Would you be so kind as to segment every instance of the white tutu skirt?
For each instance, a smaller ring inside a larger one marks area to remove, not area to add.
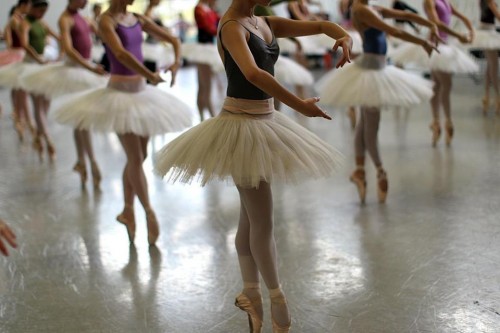
[[[309,86],[313,84],[314,80],[313,76],[309,70],[304,67],[293,60],[284,56],[279,56],[274,68],[275,77],[279,82],[283,84],[294,85]]]
[[[144,79],[135,77],[127,80],[121,79],[112,76],[107,87],[92,90],[69,97],[50,114],[56,121],[76,128],[104,132],[115,132],[119,134],[133,133],[142,136],[150,136],[182,130],[192,125],[192,116],[190,107],[173,95],[147,84]]]
[[[224,71],[224,66],[217,49],[217,46],[214,44],[190,43],[182,44],[181,51],[183,58],[192,63],[197,64],[203,64],[210,65],[212,69],[215,73]]]
[[[394,50],[389,56],[394,63],[406,66],[414,66],[418,68],[449,73],[465,74],[470,73],[474,73],[479,71],[479,67],[475,60],[468,54],[456,45],[450,44],[440,44],[438,47],[439,53],[435,52],[429,57],[423,48],[415,44],[408,43],[404,43]]]
[[[43,95],[50,99],[67,94],[79,92],[94,88],[100,88],[105,87],[108,81],[108,77],[98,75],[84,68],[63,63],[55,63],[42,66],[37,70],[21,76],[21,84],[26,91],[36,94]]]
[[[272,99],[260,101],[230,98],[226,98],[222,112],[216,117],[205,121],[184,133],[162,148],[156,155],[155,172],[162,176],[168,175],[168,180],[189,183],[193,180],[200,181],[202,186],[213,181],[227,181],[243,187],[258,187],[261,181],[272,182],[279,181],[287,183],[295,183],[307,178],[329,177],[342,159],[341,154],[317,136],[279,112],[275,112]]]
[[[385,55],[362,54],[355,62],[340,69],[334,69],[324,75],[314,86],[319,93],[321,104],[339,107],[359,106],[374,107],[396,106],[407,107],[430,100],[433,94],[432,82],[421,77],[390,65],[385,65]]]
[[[25,62],[18,62],[14,63],[0,67],[0,86],[7,88],[14,89],[24,89],[21,78],[24,75],[35,72],[41,68],[41,65],[35,63]]]
[[[479,29],[475,30],[475,37],[473,43],[469,47],[469,49],[490,50],[500,50],[500,33],[496,32],[495,25],[487,25],[483,24]]]
[[[170,67],[175,61],[175,54],[173,48],[170,44],[166,45],[158,43],[152,44],[154,43],[143,43],[142,48],[143,56],[144,60],[155,62],[157,67],[163,69]]]

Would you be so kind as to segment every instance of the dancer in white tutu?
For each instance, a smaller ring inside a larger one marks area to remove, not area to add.
[[[167,31],[142,15],[128,12],[127,6],[133,4],[134,0],[112,0],[109,8],[101,17],[99,25],[99,34],[105,44],[111,67],[111,75],[107,88],[94,89],[84,93],[54,111],[54,118],[60,122],[82,129],[117,133],[128,160],[123,173],[124,209],[116,219],[126,226],[130,242],[134,242],[136,226],[134,212],[134,198],[138,197],[146,213],[148,243],[154,246],[159,236],[159,227],[156,216],[150,203],[146,179],[142,166],[147,154],[147,144],[150,136],[181,130],[191,125],[191,113],[188,106],[174,96],[149,85],[146,85],[145,78],[155,85],[163,81],[159,73],[150,72],[143,64],[142,45],[143,39],[142,35],[143,31],[162,41],[170,43],[174,46],[176,62],[168,69],[172,72],[172,85],[180,65],[179,41]]]
[[[352,17],[354,26],[363,37],[364,54],[357,58],[354,64],[337,71],[332,71],[324,75],[316,85],[320,95],[322,103],[339,107],[347,107],[352,105],[361,107],[355,134],[355,153],[356,169],[349,178],[357,186],[361,202],[365,201],[366,192],[365,155],[367,150],[377,170],[378,188],[378,198],[381,203],[385,202],[388,190],[387,174],[383,167],[379,152],[377,139],[380,120],[380,108],[387,106],[401,106],[406,107],[417,104],[430,99],[432,95],[432,86],[430,82],[418,76],[406,72],[394,66],[386,65],[386,55],[387,47],[386,34],[420,45],[429,56],[435,48],[429,41],[420,38],[385,23],[382,18],[398,18],[412,21],[430,28],[434,35],[437,35],[437,28],[433,23],[415,14],[376,6],[372,7],[368,5],[369,0],[355,0],[352,9]]]
[[[433,117],[433,121],[430,126],[432,133],[432,146],[435,147],[441,135],[440,112],[442,106],[445,116],[446,144],[450,145],[454,134],[450,98],[452,83],[452,75],[455,73],[472,73],[476,72],[480,69],[474,59],[460,48],[452,43],[448,42],[448,35],[452,36],[458,39],[461,43],[470,44],[474,37],[474,30],[470,21],[466,16],[455,9],[452,5],[449,0],[424,0],[424,8],[428,18],[438,26],[440,38],[448,43],[447,44],[440,44],[438,48],[439,53],[434,53],[430,58],[420,49],[412,45],[402,45],[391,53],[391,59],[396,63],[404,65],[413,65],[420,68],[431,70],[431,75],[434,82],[434,94],[431,100],[431,105]],[[450,28],[451,16],[455,16],[463,22],[468,29],[468,33],[464,34]]]
[[[23,84],[30,91],[44,96],[50,100],[59,96],[105,86],[108,79],[102,75],[106,74],[102,66],[94,64],[90,60],[92,44],[92,32],[97,29],[79,14],[79,10],[83,9],[87,4],[87,0],[69,0],[67,7],[60,17],[58,22],[61,39],[61,45],[67,57],[65,62],[45,66],[40,70],[28,75],[23,78]],[[77,155],[77,162],[72,169],[80,175],[81,185],[84,189],[87,178],[86,158],[88,158],[91,167],[93,186],[98,190],[101,179],[101,175],[95,159],[90,135],[87,130],[75,128],[73,134]]]
[[[14,123],[14,127],[18,135],[20,141],[24,140],[25,129],[28,129],[34,137],[36,131],[30,116],[28,102],[28,95],[26,91],[22,89],[19,78],[24,69],[27,65],[21,62],[13,62],[0,68],[0,86],[6,87],[11,89],[11,101],[13,110],[12,115]],[[31,7],[31,0],[18,0],[18,2],[11,12],[12,14],[6,26],[5,33],[6,42],[8,49],[14,52],[20,52],[25,53],[21,43],[21,26],[26,14],[28,13]]]
[[[198,83],[197,104],[200,116],[200,120],[204,121],[204,112],[206,108],[212,118],[215,114],[211,98],[212,84],[212,74],[215,64],[218,64],[216,49],[214,43],[217,32],[217,25],[220,17],[214,9],[216,0],[199,0],[194,10],[195,18],[198,29],[198,33],[197,40],[198,44],[191,48],[186,49],[186,53],[187,59],[197,65],[198,77]]]
[[[495,96],[495,107],[497,115],[500,115],[500,96],[498,76],[498,53],[500,49],[500,34],[496,31],[495,20],[500,18],[500,13],[495,0],[479,0],[480,12],[480,25],[478,30],[476,30],[476,35],[470,49],[476,49],[483,50],[487,63],[485,77],[485,93],[482,102],[484,115],[488,113],[490,103],[490,88],[492,88]]]
[[[343,56],[338,65],[342,66],[348,61],[352,40],[340,26],[329,22],[303,22],[274,17],[263,18],[252,15],[254,5],[267,5],[270,0],[233,0],[219,26],[218,48],[225,66],[228,82],[227,95],[221,112],[217,117],[207,120],[186,132],[161,149],[156,156],[156,171],[161,175],[169,174],[170,180],[188,182],[198,178],[203,185],[216,180],[233,181],[239,191],[241,202],[240,220],[235,242],[244,286],[243,292],[236,298],[236,305],[248,314],[251,333],[261,332],[263,313],[259,272],[262,277],[271,296],[271,316],[273,324],[273,332],[289,332],[291,321],[285,296],[280,287],[273,230],[271,182],[277,181],[294,182],[310,177],[315,178],[329,176],[337,165],[339,154],[330,146],[316,136],[275,110],[273,106],[273,97],[279,99],[293,109],[309,117],[331,118],[316,105],[318,98],[300,99],[281,86],[273,77],[273,67],[279,55],[279,48],[275,38],[282,38],[323,33],[337,40],[333,49],[343,48]]]
[[[26,20],[21,25],[21,43],[26,51],[28,60],[35,63],[31,69],[27,69],[23,74],[38,70],[48,61],[43,57],[46,44],[47,36],[51,36],[59,41],[59,37],[48,25],[43,19],[48,7],[48,0],[32,0],[32,6],[29,12],[26,16]],[[43,161],[44,147],[43,143],[45,143],[48,156],[51,162],[55,159],[56,152],[55,147],[49,135],[47,123],[47,116],[50,105],[50,100],[44,95],[35,91],[29,91],[32,99],[37,132],[33,142],[33,148],[38,152],[40,160]],[[21,75],[21,86],[23,84]]]

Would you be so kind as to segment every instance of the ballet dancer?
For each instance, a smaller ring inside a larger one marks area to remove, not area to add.
[[[305,116],[331,118],[316,105],[318,98],[300,99],[280,85],[273,77],[273,68],[280,52],[275,38],[283,38],[324,33],[337,41],[332,49],[342,48],[343,55],[337,66],[341,67],[348,61],[352,40],[340,26],[326,21],[303,22],[276,17],[259,17],[252,15],[255,4],[268,5],[270,0],[233,0],[219,25],[218,38],[219,53],[224,63],[228,82],[227,95],[221,112],[218,116],[205,121],[186,132],[161,149],[156,156],[155,171],[164,177],[168,172],[171,181],[189,182],[194,179],[199,179],[203,185],[215,180],[233,180],[239,193],[241,204],[240,219],[235,241],[243,282],[243,291],[236,297],[236,305],[248,314],[251,333],[261,333],[263,316],[259,273],[262,277],[271,296],[271,315],[274,333],[290,331],[291,319],[285,295],[281,288],[277,265],[277,257],[273,229],[271,182],[280,181],[295,182],[307,177],[317,178],[330,175],[338,163],[338,153],[315,135],[273,109],[273,96]]]
[[[495,96],[495,107],[497,115],[500,115],[500,99],[498,77],[498,52],[500,49],[500,34],[496,31],[495,20],[500,18],[500,12],[495,0],[479,0],[480,12],[480,23],[479,27],[476,31],[475,39],[470,48],[473,49],[478,49],[483,51],[486,59],[485,88],[485,93],[482,102],[484,116],[487,115],[490,105],[490,88],[492,88]]]
[[[353,24],[363,38],[363,54],[359,56],[354,64],[337,71],[331,71],[323,76],[316,86],[320,95],[322,103],[332,106],[344,107],[355,106],[360,106],[360,116],[356,125],[354,143],[356,169],[349,178],[357,187],[361,203],[365,202],[366,194],[365,155],[367,151],[377,170],[377,190],[379,203],[384,203],[387,197],[388,189],[388,183],[387,174],[383,166],[378,147],[378,132],[380,120],[380,111],[382,107],[391,106],[400,106],[407,107],[429,100],[432,96],[431,82],[393,66],[386,65],[387,42],[386,34],[420,46],[429,56],[436,47],[428,41],[415,36],[401,29],[385,23],[383,19],[399,19],[410,20],[418,24],[429,27],[433,35],[437,36],[437,29],[434,23],[415,14],[377,6],[368,6],[369,0],[354,0],[351,12]]]
[[[7,244],[11,246],[13,248],[17,248],[16,236],[15,234],[12,230],[4,221],[0,219],[0,251],[4,256],[8,256],[9,254]]]
[[[194,9],[194,13],[198,31],[197,42],[203,44],[213,44],[217,33],[217,25],[219,21],[219,14],[213,9],[217,0],[200,0]],[[207,109],[211,117],[215,116],[215,114],[211,99],[212,83],[212,67],[210,64],[210,59],[207,59],[207,62],[197,62],[198,80],[197,104],[200,116],[200,121],[204,121],[204,110]],[[216,53],[212,52],[211,53],[199,54],[198,57],[217,57]],[[201,50],[194,49],[193,52],[201,52]]]
[[[31,61],[42,65],[47,63],[43,56],[46,43],[46,38],[49,34],[59,41],[59,37],[48,25],[43,19],[49,5],[47,0],[32,0],[32,5],[29,12],[21,25],[21,44],[26,51],[27,56]],[[37,132],[33,142],[33,147],[38,153],[41,162],[43,159],[43,155],[44,149],[42,140],[44,141],[50,161],[53,162],[55,158],[56,152],[54,145],[48,133],[47,120],[47,116],[50,105],[50,100],[43,95],[35,92],[30,93],[34,108],[34,112]],[[21,81],[24,79],[21,76]]]
[[[137,195],[146,215],[148,244],[155,245],[159,236],[159,224],[149,199],[147,181],[142,165],[147,155],[147,145],[150,136],[181,130],[191,125],[191,112],[188,106],[174,96],[151,85],[146,85],[145,78],[154,85],[164,82],[159,73],[148,70],[143,64],[142,46],[143,40],[143,31],[164,42],[172,44],[175,52],[175,62],[168,69],[172,74],[171,86],[175,83],[176,74],[180,66],[180,42],[164,29],[145,16],[127,11],[127,6],[133,4],[134,0],[111,0],[109,9],[101,15],[99,26],[99,35],[104,42],[111,67],[108,87],[93,89],[78,96],[53,111],[54,118],[58,121],[81,129],[117,133],[127,159],[123,174],[124,209],[116,219],[126,227],[130,243],[134,244],[136,228],[134,210],[134,200]]]
[[[28,95],[26,91],[22,89],[19,78],[21,74],[25,69],[27,65],[21,62],[17,62],[0,68],[0,85],[11,89],[11,102],[13,110],[12,116],[14,123],[14,127],[18,135],[20,142],[24,141],[25,129],[28,129],[34,137],[36,131],[30,116],[28,102]],[[26,14],[30,11],[31,5],[31,0],[18,0],[17,4],[12,8],[10,18],[6,26],[5,32],[7,48],[16,52],[24,52],[21,42],[21,26]]]

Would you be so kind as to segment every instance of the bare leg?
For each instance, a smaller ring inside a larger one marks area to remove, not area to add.
[[[197,104],[200,115],[200,120],[203,121],[204,117],[203,113],[205,108],[207,108],[211,116],[215,116],[213,108],[211,104],[211,90],[212,82],[211,84],[212,76],[212,71],[210,66],[205,64],[197,64],[198,74],[198,87]]]
[[[252,188],[244,188],[238,187],[239,194],[247,215],[249,230],[242,230],[238,240],[245,237],[245,232],[249,237],[245,243],[249,243],[250,252],[259,271],[272,297],[284,299],[284,296],[280,289],[280,283],[278,274],[276,246],[273,231],[273,206],[271,188],[269,183],[261,182],[258,189]],[[273,302],[272,311],[273,320],[280,326],[286,326],[290,320],[287,303],[277,303]],[[243,255],[248,253],[248,248],[245,244],[241,246],[237,245],[237,251],[241,250]]]
[[[486,89],[485,98],[489,96],[489,91],[490,83],[493,88],[495,94],[496,102],[496,111],[499,112],[500,108],[499,84],[498,81],[498,50],[492,51],[485,51],[485,55],[487,60]]]
[[[376,108],[369,108],[363,107],[361,110],[365,119],[363,128],[364,132],[364,145],[376,167],[379,168],[382,166],[379,150],[378,143],[378,134],[380,119],[380,110]]]
[[[87,177],[86,164],[85,165],[84,151],[82,139],[81,134],[81,130],[75,129],[73,132],[73,136],[76,150],[77,154],[77,161],[73,168],[73,170],[79,174],[80,176],[82,190],[83,188],[84,190]]]
[[[137,135],[129,133],[131,134],[126,134],[118,135],[127,157],[127,163],[124,170],[124,194],[125,204],[124,213],[133,205],[133,196],[137,195],[146,213],[148,228],[148,240],[151,246],[156,242],[159,232],[159,227],[153,210],[150,204],[147,186],[147,180],[142,165],[146,157],[146,152],[145,147],[147,144],[148,138],[142,138]]]
[[[432,146],[435,147],[439,138],[441,134],[440,121],[440,99],[442,87],[441,77],[440,72],[433,71],[431,74],[434,83],[433,90],[434,93],[431,99],[431,106],[433,121],[430,126],[433,133],[432,138]]]
[[[360,116],[355,128],[354,148],[355,152],[355,159],[356,167],[355,171],[351,174],[350,179],[356,186],[358,190],[358,193],[361,203],[365,203],[366,193],[366,176],[364,167],[365,161],[365,155],[366,147],[364,134],[365,136],[364,126],[365,128],[365,118],[364,113],[362,108],[360,111]]]
[[[80,130],[80,135],[84,156],[87,156],[91,164],[91,169],[93,181],[94,188],[98,189],[100,185],[101,178],[101,174],[94,155],[92,143],[91,138],[89,131],[85,130]]]
[[[454,134],[454,130],[451,112],[451,104],[450,99],[452,84],[452,74],[448,73],[440,73],[441,91],[440,99],[442,105],[446,120],[445,126],[446,134],[446,144],[449,145],[451,144],[451,141]]]

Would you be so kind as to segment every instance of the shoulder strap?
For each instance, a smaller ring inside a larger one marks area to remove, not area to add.
[[[246,27],[237,20],[231,19],[226,21],[220,26],[218,35],[221,45],[224,50],[226,50],[223,44],[222,39],[222,30],[225,25],[229,22],[233,21],[236,22],[244,28],[249,32],[250,32]]]

